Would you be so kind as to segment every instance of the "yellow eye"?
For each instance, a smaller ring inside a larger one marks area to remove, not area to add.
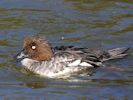
[[[36,49],[36,46],[34,46],[30,47],[34,50]]]

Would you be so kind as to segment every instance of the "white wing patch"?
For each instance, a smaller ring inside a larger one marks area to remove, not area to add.
[[[92,67],[94,66],[86,62],[81,62],[80,58],[79,60],[77,60],[73,62],[68,65],[69,67],[78,66],[83,66]]]
[[[77,60],[73,62],[68,65],[70,67],[74,66],[78,66],[81,62],[80,58],[79,60]]]
[[[82,66],[93,67],[91,64],[85,62],[83,62],[78,65]]]

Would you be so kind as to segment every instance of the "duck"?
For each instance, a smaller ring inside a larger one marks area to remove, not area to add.
[[[109,60],[121,58],[125,57],[128,54],[124,53],[130,48],[124,47],[106,50],[97,50],[88,48],[84,48],[72,46],[57,46],[53,47],[47,40],[36,36],[29,36],[24,39],[23,44],[22,50],[15,56],[17,63],[20,63],[23,68],[27,69],[32,72],[41,76],[52,78],[57,78],[65,76],[70,76],[76,73],[80,73],[80,72],[84,73],[84,71],[90,70],[88,69],[104,66],[104,62],[108,61]]]

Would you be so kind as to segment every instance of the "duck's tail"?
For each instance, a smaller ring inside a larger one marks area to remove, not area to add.
[[[127,54],[124,53],[130,48],[124,47],[121,48],[117,48],[113,49],[107,51],[108,55],[108,56],[103,57],[102,61],[107,61],[108,60],[121,58],[125,57]]]

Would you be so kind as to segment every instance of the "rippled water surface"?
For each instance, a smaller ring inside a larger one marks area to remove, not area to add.
[[[131,48],[129,51],[129,56],[124,59],[112,61],[106,63],[106,67],[102,68],[98,68],[91,76],[80,76],[67,80],[57,80],[42,78],[36,75],[29,73],[22,73],[20,68],[15,64],[13,57],[21,48],[24,37],[32,35],[38,35],[42,37],[46,37],[52,44],[53,46],[58,45],[72,45],[81,47],[85,47],[105,49],[113,48],[118,47],[133,47],[133,4],[132,0],[0,0],[0,100],[132,100],[133,98],[133,51]]]

